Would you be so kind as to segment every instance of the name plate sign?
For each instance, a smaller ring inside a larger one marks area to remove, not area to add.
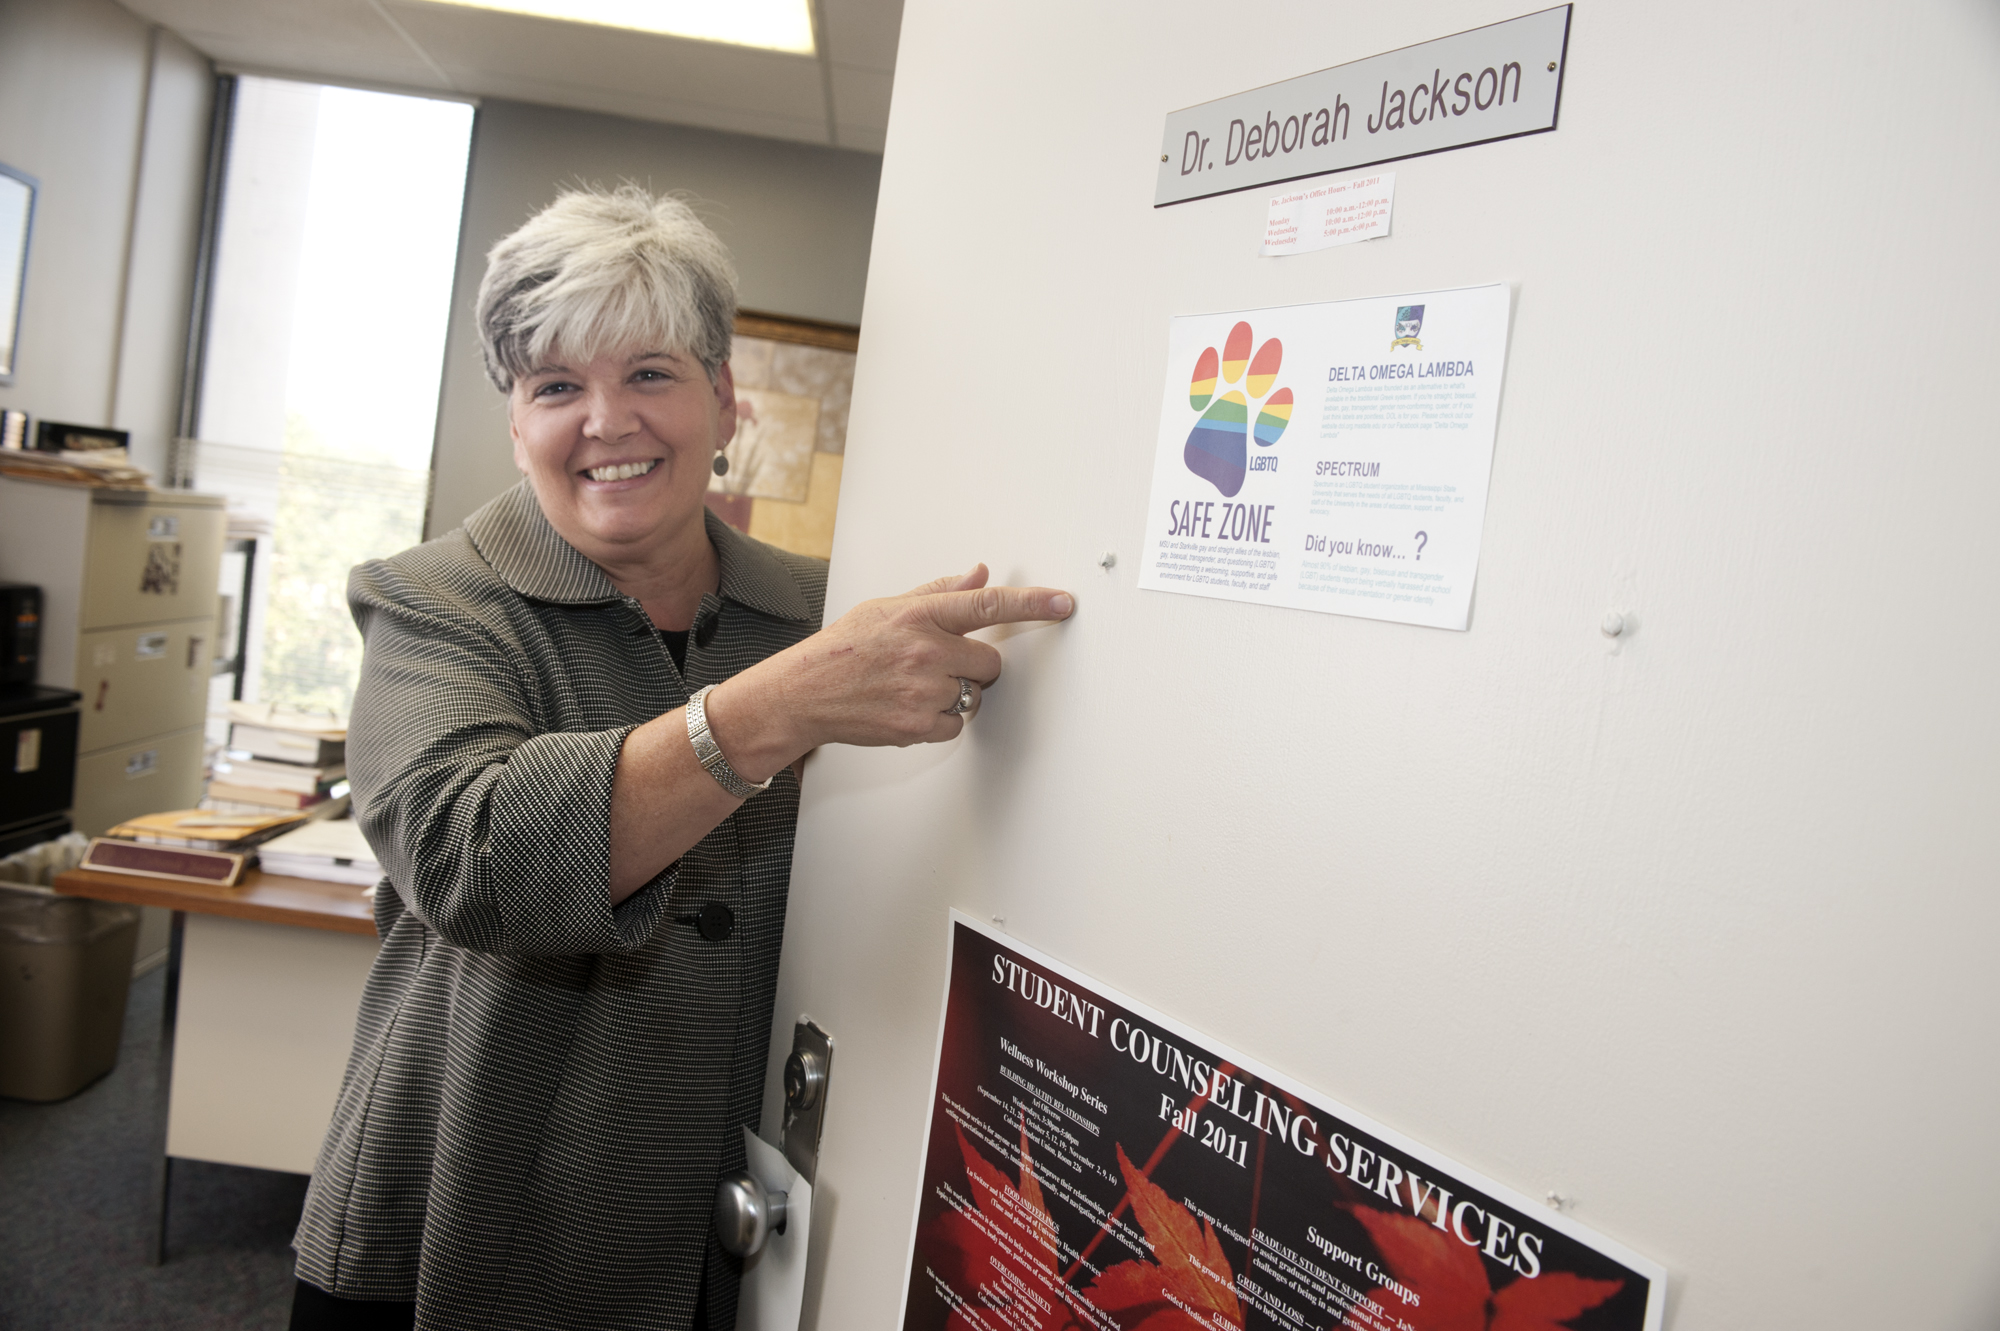
[[[1567,1331],[1658,1331],[1663,1321],[1664,1269],[1554,1211],[1285,1078],[964,915],[952,912],[949,972],[902,1331],[1442,1331],[1449,1328],[1563,1328]]]
[[[1155,207],[1556,129],[1571,8],[1566,5],[1364,59],[1170,113],[1165,121]]]

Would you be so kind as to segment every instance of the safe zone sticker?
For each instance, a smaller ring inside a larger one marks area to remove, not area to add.
[[[1509,288],[1497,285],[1173,319],[1139,583],[1144,588],[1462,630],[1466,628],[1478,559],[1507,339]]]

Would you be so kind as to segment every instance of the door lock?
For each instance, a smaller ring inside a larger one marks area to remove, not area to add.
[[[783,1072],[785,1102],[788,1108],[797,1111],[809,1110],[816,1104],[825,1082],[825,1067],[814,1049],[796,1048],[786,1062]]]
[[[780,1148],[793,1168],[809,1182],[815,1182],[829,1073],[833,1054],[833,1039],[807,1015],[795,1024],[793,1050],[783,1069],[784,1111]]]

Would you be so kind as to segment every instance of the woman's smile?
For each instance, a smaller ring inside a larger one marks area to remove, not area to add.
[[[653,458],[644,460],[603,464],[583,470],[581,474],[589,480],[600,485],[642,479],[657,469],[662,459]]]

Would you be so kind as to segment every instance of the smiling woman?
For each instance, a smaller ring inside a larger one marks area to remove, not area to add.
[[[1067,617],[1071,598],[1044,588],[987,588],[985,566],[856,609],[822,630],[825,562],[765,546],[715,519],[703,502],[711,464],[737,427],[730,351],[735,279],[726,250],[683,203],[633,188],[566,194],[493,250],[477,306],[489,375],[506,396],[515,457],[526,479],[444,538],[354,570],[348,595],[366,644],[347,751],[359,817],[392,886],[375,897],[382,946],[364,999],[355,1049],[300,1226],[296,1326],[733,1327],[740,1268],[708,1232],[718,1177],[743,1165],[742,1127],[758,1125],[803,757],[822,743],[897,745],[955,739],[1001,671],[998,650],[965,634],[991,624]]]
[[[508,397],[516,464],[531,480],[549,520],[584,554],[629,588],[660,629],[684,633],[716,571],[717,556],[705,533],[703,500],[714,456],[736,431],[736,408],[728,360],[735,277],[725,249],[684,203],[670,199],[655,204],[635,189],[612,194],[567,195],[494,249],[479,300],[489,374]],[[609,242],[568,249],[584,233],[601,234]],[[622,244],[642,215],[649,234]]]

